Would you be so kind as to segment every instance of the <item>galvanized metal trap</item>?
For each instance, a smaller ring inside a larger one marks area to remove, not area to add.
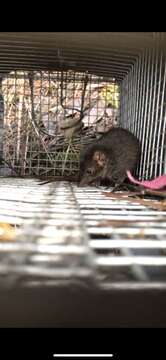
[[[79,188],[76,184],[67,182],[54,182],[41,186],[38,180],[30,179],[0,178],[0,222],[10,224],[15,227],[17,235],[13,241],[0,241],[0,286],[20,286],[69,285],[73,282],[83,286],[92,286],[107,289],[138,289],[153,288],[162,289],[166,287],[166,211],[156,211],[141,205],[136,204],[134,200],[129,204],[127,200],[116,200],[105,196],[101,189],[89,187]],[[103,190],[107,192],[111,190]]]

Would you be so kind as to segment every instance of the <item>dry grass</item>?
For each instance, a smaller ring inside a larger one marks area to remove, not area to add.
[[[15,72],[8,75],[2,82],[2,92],[4,99],[4,122],[5,128],[4,157],[13,167],[19,170],[20,175],[30,174],[37,175],[49,172],[49,168],[56,169],[58,162],[61,169],[61,175],[64,175],[67,168],[72,170],[71,161],[79,162],[79,154],[81,146],[90,142],[103,132],[112,126],[115,126],[119,101],[119,90],[117,85],[100,81],[95,77],[84,74],[70,72],[66,73],[60,72],[35,72],[31,73],[25,72]],[[42,165],[40,170],[40,162],[47,161],[47,165]]]

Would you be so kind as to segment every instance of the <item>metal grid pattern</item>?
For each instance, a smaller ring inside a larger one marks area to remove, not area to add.
[[[93,87],[96,87],[96,97],[98,97],[100,85],[105,84],[107,94],[111,82],[121,86],[120,117],[120,125],[136,134],[142,145],[142,158],[136,174],[141,178],[148,179],[164,173],[166,169],[166,148],[165,141],[166,119],[166,73],[165,50],[165,33],[103,33],[75,33],[23,33],[0,33],[0,65],[2,94],[6,96],[4,109],[1,100],[0,132],[1,146],[0,151],[7,162],[17,175],[50,176],[59,176],[63,179],[78,172],[78,155],[82,139],[78,131],[76,143],[70,141],[72,137],[68,132],[60,133],[61,151],[57,148],[58,130],[64,122],[64,111],[59,118],[54,108],[60,106],[65,110],[66,119],[84,115],[89,133],[86,141],[90,142],[98,136],[97,127],[102,117],[104,126],[111,114],[105,118],[106,103],[101,107],[97,105],[96,116],[96,127],[93,128],[93,115],[86,109],[83,115],[83,102],[79,105],[75,85],[84,84],[87,77],[90,84],[86,95],[91,103]],[[0,178],[0,222],[11,224],[15,227],[17,235],[15,240],[0,243],[0,285],[8,286],[68,285],[74,282],[87,286],[108,289],[142,289],[149,288],[164,289],[166,282],[166,212],[158,211],[139,205],[133,200],[132,204],[125,201],[106,197],[101,190],[94,188],[79,188],[75,183],[59,182],[39,186],[37,180],[6,178]],[[66,95],[69,84],[71,92],[71,105],[66,100]],[[13,121],[9,121],[9,114],[13,111]],[[22,81],[23,87],[20,93],[18,84]],[[12,106],[8,106],[10,98],[14,99]],[[51,101],[56,94],[56,104]],[[1,166],[0,175],[5,174]],[[38,82],[38,88],[31,85]],[[9,90],[13,85],[13,95]],[[65,156],[72,153],[71,158]],[[15,71],[12,76],[9,71]]]
[[[110,73],[118,81],[123,80],[131,68],[133,64],[141,52],[148,48],[152,48],[159,45],[165,48],[165,43],[166,33],[162,32],[85,32],[6,32],[0,32],[0,72],[9,72],[13,70],[62,70],[87,71],[88,68],[89,73],[96,74],[100,76],[110,76]]]
[[[166,132],[166,58],[164,52],[154,49],[151,51],[147,50],[138,60],[122,83],[121,90],[121,109],[120,124],[124,127],[130,129],[140,140],[142,147],[142,155],[139,167],[137,173],[140,178],[149,179],[161,175],[165,172],[166,146],[165,136]]]
[[[2,74],[17,68],[23,70],[31,69],[40,71],[32,72],[38,83],[37,93],[40,99],[36,104],[36,89],[27,89],[27,71],[22,71],[22,79],[19,79],[18,72],[14,72],[15,84],[13,90],[13,94],[9,93],[11,74],[7,75],[6,85],[2,79],[2,86],[8,98],[5,108],[5,122],[9,120],[8,114],[14,111],[15,124],[6,125],[11,128],[5,133],[4,139],[5,143],[3,156],[12,169],[0,168],[0,174],[4,175],[7,173],[20,175],[73,177],[77,175],[79,164],[78,160],[80,139],[78,134],[76,141],[70,141],[71,136],[70,131],[62,126],[64,138],[60,140],[61,152],[57,146],[58,123],[55,108],[62,105],[62,98],[65,98],[69,81],[73,87],[78,83],[84,82],[83,77],[88,76],[90,85],[88,91],[92,101],[92,90],[94,83],[98,86],[105,82],[113,81],[121,86],[121,104],[120,125],[129,129],[136,134],[141,141],[142,147],[142,157],[137,173],[140,179],[149,179],[164,173],[166,166],[165,129],[166,125],[166,86],[165,41],[166,33],[153,32],[145,33],[110,33],[81,33],[0,33],[1,67]],[[81,114],[82,110],[78,109],[78,99],[74,89],[71,98],[73,109],[67,114],[61,113],[60,127],[64,121],[65,116],[78,119]],[[109,116],[105,119],[105,105],[97,106],[96,113],[96,124],[94,134],[87,142],[98,136],[98,122],[102,116],[103,123],[108,121]],[[86,119],[85,124],[89,129],[89,135],[92,131],[93,116],[87,108],[84,115]],[[52,107],[52,92],[57,93],[57,105]],[[18,92],[19,81],[23,81],[23,92]],[[14,105],[9,104],[11,94],[15,99]],[[46,96],[44,85],[46,80],[49,84]],[[3,139],[3,129],[0,125],[0,139]],[[53,91],[51,85],[52,81],[58,85],[58,91],[55,85]],[[63,109],[69,105],[64,100]],[[38,53],[38,65],[34,62]],[[80,131],[79,125],[75,132]],[[37,117],[34,111],[37,107]],[[27,97],[31,95],[31,102]],[[90,74],[98,74],[99,77]],[[78,71],[85,71],[79,74]],[[115,117],[119,120],[119,115]]]
[[[1,205],[0,210],[0,222],[7,223],[16,227],[16,241],[4,242],[0,243],[0,255],[1,259],[0,270],[0,280],[2,284],[10,285],[19,282],[19,285],[26,282],[36,285],[42,280],[43,284],[50,281],[52,284],[68,282],[83,278],[90,278],[93,271],[93,255],[87,243],[87,236],[85,226],[83,222],[78,208],[76,199],[70,184],[60,183],[50,187],[46,186],[41,187],[35,180],[7,179],[0,178],[0,201]]]
[[[2,80],[2,94],[4,101],[4,131],[1,135],[3,139],[3,157],[5,161],[17,175],[26,176],[77,176],[79,165],[79,152],[82,145],[90,142],[109,128],[117,123],[119,103],[119,88],[114,79],[89,75],[85,73],[69,72],[62,71],[58,72],[14,72],[6,76]]]
[[[7,222],[17,227],[17,239],[0,243],[0,281],[2,285],[9,286],[17,285],[22,286],[68,284],[76,282],[85,286],[92,286],[107,289],[126,289],[163,288],[166,284],[166,220],[166,211],[154,211],[144,206],[140,206],[133,200],[132,204],[124,200],[116,200],[107,196],[99,189],[90,187],[80,189],[76,184],[67,182],[57,182],[40,186],[36,180],[6,179],[0,178],[0,222]]]

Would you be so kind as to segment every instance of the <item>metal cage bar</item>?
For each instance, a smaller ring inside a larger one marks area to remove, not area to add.
[[[166,65],[165,54],[161,49],[156,48],[146,50],[139,58],[133,67],[131,71],[122,82],[121,91],[121,97],[122,101],[121,106],[121,119],[120,124],[130,130],[140,139],[142,146],[142,156],[140,160],[139,168],[137,170],[139,177],[146,179],[155,177],[163,174],[163,168],[165,152],[165,104],[164,100],[166,95],[165,68]]]
[[[108,191],[91,187],[79,188],[76,184],[67,182],[57,182],[39,186],[37,180],[23,179],[6,179],[0,178],[0,200],[1,204],[0,213],[0,230],[2,223],[8,223],[15,228],[16,238],[11,240],[0,242],[0,284],[8,286],[30,286],[34,284],[41,286],[45,284],[53,285],[65,283],[69,285],[77,281],[81,285],[106,289],[115,287],[122,288],[140,288],[162,286],[166,286],[166,260],[165,256],[166,246],[166,211],[156,211],[142,205],[137,204],[135,199],[129,203],[126,199],[116,199],[106,196]]]

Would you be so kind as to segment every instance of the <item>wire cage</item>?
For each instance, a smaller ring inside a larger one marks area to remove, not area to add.
[[[163,200],[143,198],[129,198],[127,194],[119,192],[115,195],[108,190],[88,186],[84,188],[78,187],[76,182],[79,168],[79,154],[82,147],[96,139],[111,127],[118,126],[128,129],[139,138],[142,148],[141,158],[137,170],[138,179],[151,179],[166,172],[166,147],[165,140],[166,118],[166,85],[165,34],[159,33],[136,34],[120,33],[106,33],[104,37],[97,34],[76,34],[75,41],[69,49],[67,43],[68,33],[41,34],[36,33],[35,43],[30,35],[23,33],[19,40],[24,43],[25,60],[13,49],[13,55],[6,64],[0,56],[1,83],[0,142],[2,159],[0,185],[0,259],[0,284],[9,287],[14,286],[34,287],[78,284],[85,287],[101,289],[105,291],[116,290],[125,290],[166,289],[166,211],[164,193]],[[12,46],[12,38],[17,41],[17,35],[12,33],[6,37],[9,53]],[[49,178],[53,176],[56,181],[39,186],[39,177]],[[5,34],[0,33],[0,46],[4,54],[8,54],[3,46]],[[38,66],[28,54],[40,54]],[[33,44],[31,49],[27,45],[30,38]],[[127,43],[124,47],[124,35]],[[42,46],[38,47],[40,38]],[[89,48],[93,41],[93,49]],[[18,64],[16,69],[15,58]],[[46,54],[47,37],[48,41]]]
[[[139,166],[138,172],[139,178],[150,179],[163,174],[165,171],[165,162],[166,144],[165,139],[166,119],[166,64],[165,51],[155,48],[150,50],[146,50],[138,59],[130,72],[122,82],[121,93],[121,111],[120,124],[124,127],[129,129],[140,139],[142,150],[142,155]]]
[[[19,176],[41,176],[45,177],[54,176],[58,177],[71,176],[76,177],[79,167],[79,159],[80,147],[93,140],[112,126],[116,124],[118,115],[119,101],[119,87],[113,79],[96,76],[71,71],[51,72],[46,71],[36,72],[21,72],[17,71],[7,75],[2,81],[2,94],[4,101],[4,127],[3,156],[5,163]]]

